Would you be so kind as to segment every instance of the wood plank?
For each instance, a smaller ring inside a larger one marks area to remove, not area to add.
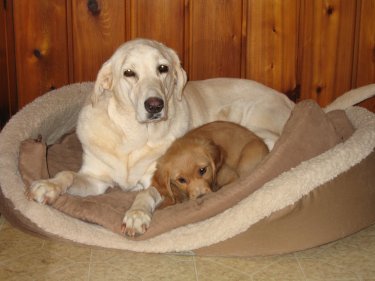
[[[131,39],[139,37],[151,39],[159,41],[174,49],[178,54],[182,62],[184,58],[184,0],[155,0],[151,1],[147,0],[130,0],[130,17],[129,21],[130,27],[130,37]]]
[[[14,113],[17,111],[17,99],[16,76],[15,66],[14,43],[13,12],[12,1],[8,1],[5,5],[0,5],[0,79],[0,130]]]
[[[189,68],[187,69],[190,80],[195,80],[216,77],[241,77],[241,66],[242,28],[242,14],[243,2],[240,0],[207,0],[203,1],[189,1],[189,42],[187,43],[189,47]]]
[[[359,14],[358,43],[357,54],[357,63],[354,68],[354,71],[356,71],[356,79],[354,82],[354,86],[359,87],[371,83],[375,83],[375,0],[362,0],[360,9]]]
[[[70,0],[72,9],[72,38],[74,64],[73,68],[74,76],[74,82],[94,80],[101,66],[125,40],[125,1],[109,0],[80,1]]]
[[[6,55],[7,51],[6,36],[7,32],[6,27],[6,12],[3,5],[0,5],[0,55],[1,53],[0,60],[0,131],[10,116],[9,109],[9,102],[8,81],[8,76],[7,57]]]
[[[66,2],[63,0],[50,1],[46,0],[30,0],[26,1],[13,1],[14,17],[15,49],[17,75],[18,95],[18,100],[19,108],[51,89],[59,87],[67,84],[69,80],[68,69],[68,60],[66,20]]]
[[[246,78],[258,81],[282,92],[292,92],[296,87],[298,33],[299,13],[299,2],[294,0],[263,0],[265,1],[250,0],[248,5],[247,24],[246,70]]]
[[[301,61],[299,70],[301,73],[301,98],[306,99],[310,98],[317,100],[321,106],[327,105],[338,96],[351,89],[351,82],[352,74],[356,16],[356,1],[324,0],[302,0],[301,15],[300,46]]]
[[[353,88],[373,83],[375,83],[375,11],[375,0],[362,0],[360,4],[360,8],[358,13],[359,19],[358,23],[359,27],[357,28],[358,32],[358,48],[356,49],[357,53],[355,54],[357,57],[356,64],[353,68],[354,74]],[[367,108],[373,112],[375,112],[375,97],[364,102],[360,103],[360,105]]]

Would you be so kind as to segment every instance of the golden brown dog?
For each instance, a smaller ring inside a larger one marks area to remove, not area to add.
[[[234,123],[221,121],[216,121],[202,126],[189,132],[185,135],[174,142],[157,162],[157,169],[152,179],[152,186],[155,187],[164,198],[160,208],[190,199],[196,199],[209,192],[218,190],[223,186],[232,182],[239,178],[249,174],[262,160],[269,152],[268,148],[262,140],[249,130],[241,126]]]

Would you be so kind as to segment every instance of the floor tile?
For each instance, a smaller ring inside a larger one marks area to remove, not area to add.
[[[12,227],[9,223],[5,222],[1,227],[0,234],[0,263],[14,259],[27,254],[32,253],[37,250],[41,249],[44,240],[24,233]]]
[[[218,263],[216,258],[214,261],[209,258],[205,258],[195,257],[196,262],[197,278],[200,281],[209,281],[213,280],[222,281],[230,281],[234,280],[239,281],[247,280],[252,281],[251,276],[240,270],[236,268],[231,267],[222,263]]]
[[[301,269],[297,259],[293,256],[286,256],[281,258],[276,262],[267,267],[262,269],[256,273],[252,277],[253,281],[261,281],[265,280],[274,281],[279,280],[300,281],[304,281],[305,277],[303,272]]]
[[[131,272],[127,271],[127,268],[115,267],[107,263],[95,263],[90,266],[89,281],[104,281],[102,280],[111,281],[123,281],[121,280],[128,281],[142,281],[142,278]]]
[[[16,272],[21,275],[25,274],[36,280],[41,280],[45,276],[61,270],[70,266],[73,264],[71,261],[54,254],[39,249],[33,252],[5,262],[2,264],[5,269],[11,271]]]
[[[45,273],[41,280],[48,281],[52,281],[50,280],[57,281],[88,281],[89,279],[89,274],[90,264],[88,263],[73,263],[66,266],[61,267],[56,270],[52,271],[49,271]]]
[[[145,280],[196,280],[194,263],[192,256],[181,256],[157,254],[148,254],[128,252],[105,250],[92,250],[92,267],[95,267],[97,263],[102,268],[103,263],[107,264],[114,268],[116,268],[134,276],[137,276]]]
[[[63,257],[72,261],[73,262],[86,263],[90,263],[91,255],[91,248],[74,244],[73,243],[56,241],[45,241],[43,244],[42,248],[43,250],[48,252],[53,253],[58,256]]]
[[[33,281],[33,280],[28,274],[24,273],[22,268],[20,269],[12,269],[2,265],[0,265],[0,280],[15,281]]]
[[[15,281],[63,280],[70,281],[122,280],[135,281],[175,280],[200,281],[212,280],[223,281],[231,280],[265,281],[375,281],[375,226],[370,227],[354,235],[319,247],[286,255],[266,257],[240,258],[220,257],[198,257],[189,252],[174,254],[148,254],[106,249],[93,248],[57,241],[46,240],[26,234],[14,228],[0,216],[0,280]]]
[[[264,257],[242,258],[218,257],[217,258],[213,257],[197,257],[197,261],[201,261],[212,262],[217,264],[246,274],[251,276],[257,272],[261,271],[262,269],[267,268],[273,264],[274,264],[280,260],[280,257],[274,257]]]

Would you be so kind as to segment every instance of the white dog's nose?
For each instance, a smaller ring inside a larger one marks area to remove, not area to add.
[[[155,97],[149,97],[144,103],[145,108],[147,112],[152,113],[157,113],[161,112],[164,107],[164,102],[162,99]]]

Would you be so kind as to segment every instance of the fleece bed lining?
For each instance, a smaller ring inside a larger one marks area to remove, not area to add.
[[[39,98],[25,108],[11,120],[0,136],[1,168],[0,183],[4,196],[12,201],[16,210],[20,211],[23,215],[48,232],[72,241],[88,245],[144,252],[174,252],[187,251],[211,245],[230,238],[246,230],[252,225],[276,211],[294,203],[320,185],[333,179],[338,175],[346,171],[363,160],[375,149],[375,115],[356,106],[345,111],[356,129],[355,133],[346,141],[336,146],[330,150],[284,173],[267,183],[260,189],[231,208],[216,216],[200,222],[178,228],[145,241],[131,241],[98,226],[75,220],[51,208],[27,201],[23,193],[23,184],[18,171],[18,159],[19,147],[13,144],[29,138],[36,138],[39,132],[49,144],[53,143],[65,133],[73,129],[80,109],[85,99],[85,95],[92,89],[92,83],[83,83],[64,87]],[[38,116],[34,115],[35,110],[39,111]],[[38,128],[38,132],[34,132],[34,128]]]

